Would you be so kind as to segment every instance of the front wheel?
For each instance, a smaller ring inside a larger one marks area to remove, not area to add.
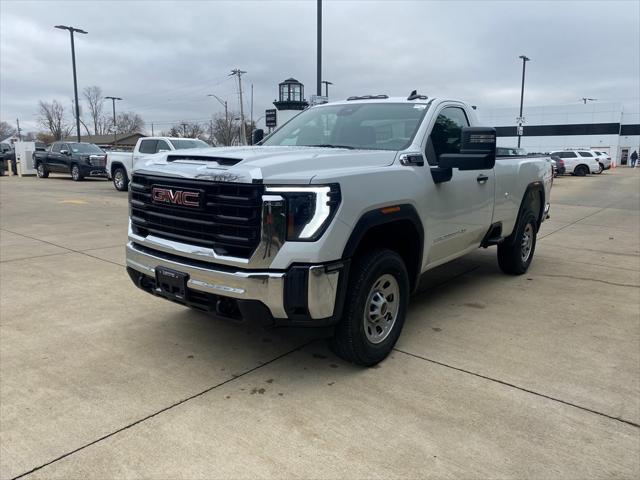
[[[520,275],[525,273],[529,267],[533,258],[536,244],[537,228],[537,218],[531,210],[525,210],[518,224],[516,232],[502,243],[498,244],[498,261],[500,269],[505,273],[513,275]]]
[[[113,181],[115,188],[119,191],[127,191],[128,188],[129,180],[125,170],[122,168],[117,168],[113,174]]]
[[[604,171],[605,167],[604,169],[604,164],[600,163],[599,164],[599,169],[597,173],[600,174]]]
[[[49,176],[49,172],[47,168],[41,163],[38,163],[37,168],[37,177],[40,178],[46,178]]]
[[[330,348],[342,359],[363,366],[373,366],[387,357],[393,348],[401,332],[405,319],[410,288],[407,270],[402,258],[394,251],[386,249],[375,249],[365,253],[354,261],[351,271],[343,316],[336,327],[335,336],[330,341]]]
[[[574,175],[577,176],[586,176],[589,172],[588,168],[584,165],[578,165],[574,170]]]
[[[74,164],[71,169],[71,176],[74,182],[75,181],[80,181],[84,178],[81,173],[80,170],[79,166],[76,164]]]

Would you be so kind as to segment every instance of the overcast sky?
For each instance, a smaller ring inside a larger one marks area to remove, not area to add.
[[[254,118],[261,117],[277,96],[277,83],[292,76],[304,83],[306,98],[315,93],[316,63],[316,0],[285,1],[22,1],[0,0],[0,118],[13,124],[18,116],[24,131],[37,129],[37,100],[58,100],[70,109],[73,92],[69,33],[52,28],[59,23],[86,29],[90,34],[75,36],[79,89],[98,84],[106,95],[123,97],[117,110],[139,112],[149,127],[153,121],[159,130],[182,120],[204,121],[223,109],[208,93],[227,99],[231,108],[238,110],[237,82],[226,75],[236,66],[248,72],[243,78],[246,109],[250,103],[250,85],[254,84]],[[517,106],[519,102],[522,53],[533,59],[527,66],[525,105],[576,103],[581,96],[637,104],[640,94],[640,1],[619,1],[366,1],[324,0],[323,78],[334,83],[329,96],[336,100],[353,94],[382,93],[407,96],[413,88],[426,95],[461,98],[483,107]]]

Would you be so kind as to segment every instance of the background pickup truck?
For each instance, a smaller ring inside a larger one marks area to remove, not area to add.
[[[203,141],[198,139],[167,137],[146,137],[138,140],[133,151],[134,152],[124,152],[110,151],[107,155],[107,161],[106,166],[108,177],[113,180],[114,186],[118,191],[127,191],[133,165],[137,162],[151,155],[162,152],[182,149],[205,148],[210,146]]]
[[[539,226],[548,215],[552,173],[547,157],[496,157],[496,129],[477,127],[473,109],[461,101],[428,98],[413,92],[407,99],[371,95],[307,108],[254,147],[234,147],[163,153],[136,165],[131,185],[129,242],[126,251],[126,268],[135,285],[148,292],[185,305],[227,317],[258,319],[275,325],[334,326],[330,344],[337,355],[358,365],[372,365],[387,357],[402,331],[410,297],[423,273],[480,247],[497,246],[498,265],[506,274],[526,273],[533,258]]]
[[[47,178],[50,172],[59,173],[70,173],[73,181],[79,181],[87,177],[102,177],[106,176],[105,163],[105,153],[101,148],[94,144],[81,142],[53,142],[47,151],[37,151],[33,153],[34,164],[39,178]]]
[[[16,175],[16,163],[15,150],[10,144],[6,143],[0,143],[0,176],[5,174],[5,170],[9,171],[8,170],[9,163],[12,163],[13,174]]]

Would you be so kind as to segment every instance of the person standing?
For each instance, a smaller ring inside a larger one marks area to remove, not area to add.
[[[630,157],[631,162],[631,166],[632,168],[636,168],[638,161],[638,155],[637,151],[634,150]]]

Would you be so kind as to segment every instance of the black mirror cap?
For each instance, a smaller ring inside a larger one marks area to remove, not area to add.
[[[251,141],[252,145],[256,145],[260,142],[261,142],[264,137],[264,130],[262,129],[255,129],[252,133],[252,139],[251,137],[252,143]]]
[[[461,149],[459,154],[444,154],[439,157],[439,166],[443,168],[457,168],[460,170],[476,170],[491,169],[495,166],[496,152],[496,132],[495,128],[487,127],[463,127],[461,134]]]

